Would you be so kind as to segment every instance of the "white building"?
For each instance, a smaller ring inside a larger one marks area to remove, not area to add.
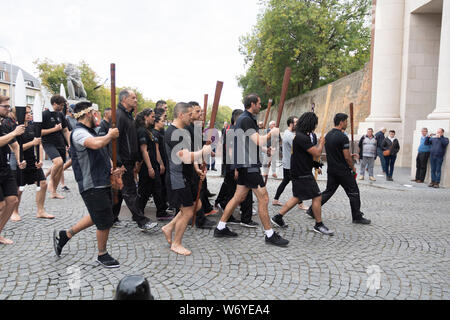
[[[372,127],[376,131],[382,127],[396,130],[401,146],[396,165],[406,167],[411,167],[411,176],[415,177],[415,161],[422,127],[428,127],[430,134],[440,128],[445,129],[445,136],[450,137],[450,0],[376,0],[376,17],[373,56],[373,67],[371,109],[370,115],[365,122],[360,123],[358,135],[363,135],[368,127]],[[450,187],[450,147],[443,165],[441,186]]]

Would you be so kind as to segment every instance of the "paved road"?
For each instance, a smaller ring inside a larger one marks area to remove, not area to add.
[[[71,170],[65,176],[71,190],[64,200],[47,200],[46,207],[49,212],[57,216],[53,222],[35,219],[34,186],[27,186],[20,210],[24,221],[7,224],[3,235],[14,240],[16,244],[9,246],[0,245],[0,299],[112,299],[117,284],[125,275],[142,274],[150,281],[152,293],[158,299],[450,299],[450,192],[446,190],[433,190],[425,188],[387,188],[381,183],[375,186],[368,183],[360,184],[363,211],[373,222],[371,226],[352,225],[348,200],[341,188],[324,208],[324,223],[337,232],[333,238],[312,233],[313,221],[298,209],[291,211],[286,218],[289,228],[280,232],[291,241],[288,248],[278,248],[265,245],[261,229],[246,229],[239,226],[232,228],[240,234],[238,239],[215,239],[212,230],[187,229],[183,243],[194,252],[190,257],[179,256],[171,252],[160,230],[150,234],[141,233],[130,219],[128,211],[124,208],[122,218],[129,223],[125,229],[112,229],[108,248],[110,253],[120,261],[121,268],[109,271],[95,264],[96,250],[95,229],[84,231],[71,240],[59,259],[54,255],[51,238],[52,229],[68,228],[87,212],[75,186]],[[221,182],[220,177],[209,177],[210,190],[217,193]],[[273,196],[280,181],[269,179],[269,193]],[[285,202],[291,195],[290,184],[280,199]],[[154,219],[154,207],[150,203],[146,213]],[[275,214],[277,208],[270,206],[271,215]],[[323,191],[326,182],[322,181],[318,184]]]

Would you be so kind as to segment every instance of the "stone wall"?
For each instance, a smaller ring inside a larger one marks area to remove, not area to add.
[[[359,122],[362,122],[370,115],[369,104],[370,81],[369,76],[369,63],[363,69],[331,83],[333,87],[328,114],[325,126],[327,133],[333,126],[333,118],[336,113],[344,113],[349,114],[349,107],[350,103],[354,103],[354,119],[355,127],[354,129],[355,135],[358,131]],[[294,115],[299,117],[305,112],[311,111],[311,107],[314,102],[315,106],[315,112],[319,118],[319,125],[316,132],[320,137],[322,129],[328,86],[327,85],[299,96],[286,101],[284,107],[280,125],[281,133],[286,129],[288,117]],[[271,107],[268,123],[272,120],[276,121],[278,112],[278,106]],[[266,109],[258,115],[258,120],[264,121]],[[346,132],[350,133],[350,125]],[[355,139],[360,138],[355,136]]]

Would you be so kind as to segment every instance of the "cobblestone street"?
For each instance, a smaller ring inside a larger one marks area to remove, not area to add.
[[[108,270],[95,263],[97,251],[94,227],[75,236],[64,249],[60,258],[55,257],[52,244],[52,230],[68,228],[87,213],[74,181],[72,170],[65,173],[67,184],[71,190],[64,200],[50,200],[47,196],[46,209],[57,217],[53,221],[36,219],[35,186],[26,187],[20,210],[22,221],[7,224],[3,235],[16,243],[10,246],[0,245],[0,299],[112,299],[118,282],[126,275],[143,275],[149,280],[154,299],[272,299],[276,300],[319,299],[450,299],[450,191],[445,189],[415,188],[397,189],[360,183],[362,210],[373,223],[368,226],[352,224],[348,199],[341,188],[323,208],[324,223],[336,232],[334,238],[312,233],[313,221],[304,212],[296,208],[286,215],[285,221],[290,225],[288,229],[279,232],[291,241],[287,249],[265,245],[261,229],[249,229],[239,226],[230,227],[240,235],[235,239],[218,239],[213,237],[213,230],[187,229],[183,244],[194,252],[190,257],[179,256],[170,251],[159,225],[157,231],[146,234],[139,231],[125,207],[121,217],[128,225],[124,228],[111,230],[107,251],[121,263],[120,269]],[[218,193],[222,179],[212,175],[208,180],[209,189],[214,193]],[[380,289],[369,289],[367,284],[374,280],[372,270],[380,270]],[[271,201],[280,180],[269,179],[268,187]],[[285,203],[291,195],[291,184],[279,199]],[[149,202],[147,214],[155,221],[154,207]],[[276,213],[277,207],[269,205],[271,216]],[[325,190],[325,180],[318,182],[321,190]],[[221,215],[216,215],[211,218],[217,221]]]

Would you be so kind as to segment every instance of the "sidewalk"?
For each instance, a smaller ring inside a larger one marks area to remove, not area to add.
[[[428,187],[429,181],[419,184],[411,180],[411,168],[407,167],[395,167],[394,169],[393,182],[386,181],[386,176],[382,173],[382,169],[380,165],[375,165],[374,174],[376,181],[373,182],[369,180],[368,171],[365,176],[365,180],[359,180],[359,175],[360,165],[357,163],[356,168],[358,171],[358,184],[371,186],[379,188],[394,190],[408,190],[412,189],[419,190],[425,190],[441,192],[448,191],[445,188],[435,189]],[[221,159],[216,159],[216,167],[217,171],[208,171],[208,176],[215,177],[220,177]],[[276,180],[282,180],[283,176],[283,169],[281,165],[281,161],[279,161],[277,165],[277,176]],[[322,167],[323,174],[318,176],[318,181],[327,181],[327,166],[326,162],[323,168]],[[273,180],[271,173],[268,179]]]

